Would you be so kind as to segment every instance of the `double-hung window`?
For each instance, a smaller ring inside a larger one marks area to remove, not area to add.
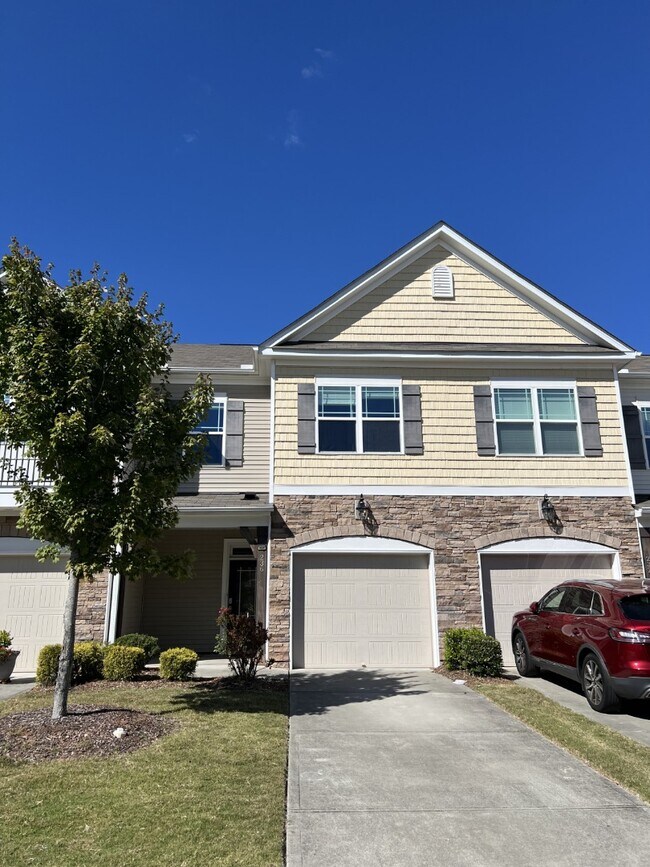
[[[203,434],[206,439],[205,450],[203,460],[203,464],[220,466],[224,464],[224,442],[225,428],[226,402],[225,398],[216,398],[201,423],[197,425],[195,432]]]
[[[357,382],[349,380],[321,380],[317,385],[317,431],[319,452],[384,453],[399,453],[403,451],[402,439],[401,389],[399,381],[377,381]]]
[[[581,446],[575,385],[568,383],[546,383],[534,384],[511,382],[493,383],[494,409],[498,455],[557,455],[568,456],[581,454]]]
[[[650,406],[639,406],[642,435],[644,439],[646,460],[646,466],[650,469]]]

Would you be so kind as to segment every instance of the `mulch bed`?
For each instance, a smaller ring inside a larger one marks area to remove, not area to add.
[[[157,715],[113,707],[88,707],[75,705],[69,707],[69,715],[56,722],[51,720],[51,709],[45,709],[4,715],[0,722],[0,755],[12,761],[38,763],[54,760],[106,757],[128,753],[146,746],[176,728],[174,721]],[[127,732],[120,738],[114,736],[112,732],[121,727]]]

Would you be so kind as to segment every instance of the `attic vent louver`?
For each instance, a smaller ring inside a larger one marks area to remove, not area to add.
[[[453,275],[450,269],[444,265],[436,265],[432,271],[432,294],[434,298],[454,298],[454,286]]]

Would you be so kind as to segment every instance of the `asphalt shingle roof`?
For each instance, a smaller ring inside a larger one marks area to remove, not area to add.
[[[173,348],[171,363],[171,368],[189,368],[197,370],[208,370],[212,369],[229,370],[240,370],[242,365],[255,365],[254,345],[226,344],[209,344],[177,343]]]

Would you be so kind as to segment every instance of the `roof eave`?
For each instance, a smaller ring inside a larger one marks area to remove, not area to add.
[[[364,295],[389,277],[392,272],[405,266],[409,261],[421,255],[428,249],[438,244],[449,244],[453,250],[474,263],[482,266],[513,290],[518,289],[531,303],[545,311],[548,315],[562,320],[569,329],[579,331],[581,335],[622,352],[634,352],[633,348],[599,326],[541,287],[529,280],[443,221],[439,221],[433,226],[325,300],[319,305],[260,344],[261,351],[272,348],[307,329],[313,330],[353,300]]]

